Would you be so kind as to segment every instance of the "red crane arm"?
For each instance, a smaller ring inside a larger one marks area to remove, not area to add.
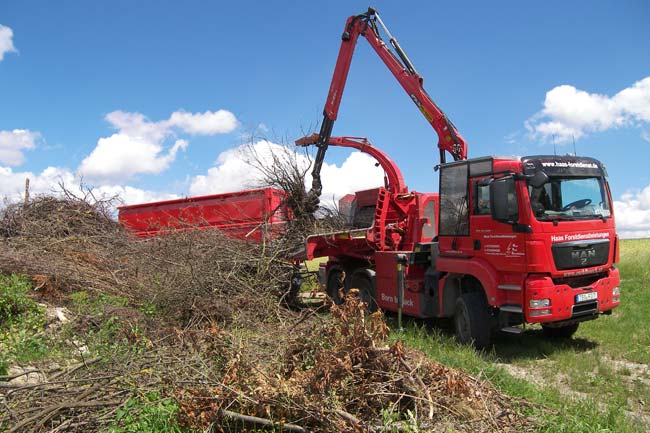
[[[437,133],[439,139],[440,161],[445,163],[445,152],[449,152],[455,160],[463,160],[467,158],[467,144],[453,124],[423,88],[423,79],[417,72],[397,41],[390,33],[375,10],[370,7],[366,13],[349,17],[345,25],[338,57],[324,110],[324,117],[316,144],[318,148],[312,172],[313,180],[311,194],[317,199],[322,190],[320,172],[327,147],[329,143],[334,122],[337,117],[339,108],[357,41],[360,36],[364,36],[368,42],[414,102]],[[385,44],[380,36],[378,24],[383,28],[395,53]]]
[[[397,41],[390,33],[375,10],[370,7],[366,13],[349,17],[345,25],[338,57],[324,110],[324,117],[316,144],[318,148],[312,172],[313,180],[311,194],[317,198],[322,190],[320,171],[334,123],[337,117],[339,108],[357,41],[360,36],[364,36],[368,42],[414,102],[438,135],[438,144],[441,162],[445,163],[445,152],[449,152],[455,160],[463,160],[467,158],[467,144],[453,124],[423,88],[423,79],[417,72],[409,59]],[[378,26],[381,26],[388,37],[394,53],[381,38]]]
[[[347,22],[333,78],[325,108],[325,114],[332,120],[336,119],[356,42],[359,35],[364,36],[368,42],[413,101],[418,107],[424,116],[438,134],[440,150],[449,152],[455,160],[462,160],[467,158],[467,144],[443,111],[439,108],[423,88],[423,79],[417,72],[408,58],[395,39],[384,25],[376,11],[370,8],[364,20],[358,17],[350,17]],[[377,24],[381,25],[388,36],[392,45],[400,59],[389,49],[380,36]],[[347,32],[349,39],[345,41]]]

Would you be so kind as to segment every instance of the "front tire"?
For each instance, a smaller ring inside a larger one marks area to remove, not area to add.
[[[579,328],[579,323],[574,323],[569,325],[560,327],[553,327],[542,325],[542,330],[544,335],[551,338],[563,339],[567,339],[572,337]]]
[[[491,327],[488,306],[483,293],[479,292],[463,293],[456,301],[454,320],[456,335],[456,339],[462,344],[472,344],[478,349],[482,349],[490,344],[491,336]]]

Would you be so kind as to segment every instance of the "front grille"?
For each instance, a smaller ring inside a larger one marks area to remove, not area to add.
[[[607,277],[607,272],[600,272],[600,273],[578,276],[571,277],[557,278],[553,279],[554,285],[568,285],[573,288],[578,288],[591,286],[594,283],[600,279]]]
[[[598,304],[597,300],[592,302],[588,302],[579,304],[574,304],[572,312],[572,317],[575,317],[590,314],[596,313],[598,310]]]
[[[601,265],[607,263],[609,256],[609,240],[597,240],[595,241],[587,241],[567,242],[557,243],[552,246],[552,252],[557,270],[584,268]]]

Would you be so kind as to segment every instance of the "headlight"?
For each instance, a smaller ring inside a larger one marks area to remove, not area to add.
[[[612,294],[614,297],[619,296],[620,296],[620,289],[619,287],[615,287],[613,290]]]
[[[532,308],[539,308],[548,307],[552,304],[551,303],[550,299],[538,299],[536,300],[534,299],[529,301],[529,307]]]

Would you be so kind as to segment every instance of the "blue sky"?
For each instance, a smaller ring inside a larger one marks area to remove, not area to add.
[[[368,3],[352,1],[302,2],[41,1],[2,0],[0,8],[0,195],[14,196],[29,175],[37,189],[46,189],[59,178],[74,183],[81,174],[87,183],[123,195],[130,201],[223,191],[243,186],[250,171],[234,161],[242,157],[236,149],[255,131],[275,143],[289,142],[318,126],[346,17],[366,10]],[[469,143],[469,156],[553,153],[553,140],[559,153],[572,152],[575,138],[577,153],[600,158],[608,167],[613,195],[617,201],[618,224],[630,236],[650,235],[650,54],[650,3],[643,0],[616,1],[544,1],[372,2],[424,77],[426,90],[451,118]],[[437,190],[437,178],[431,169],[437,162],[436,135],[364,40],[359,41],[334,134],[366,136],[398,162],[411,188],[422,191]],[[334,148],[328,153],[329,193],[337,194],[372,185],[378,175],[364,158]]]

